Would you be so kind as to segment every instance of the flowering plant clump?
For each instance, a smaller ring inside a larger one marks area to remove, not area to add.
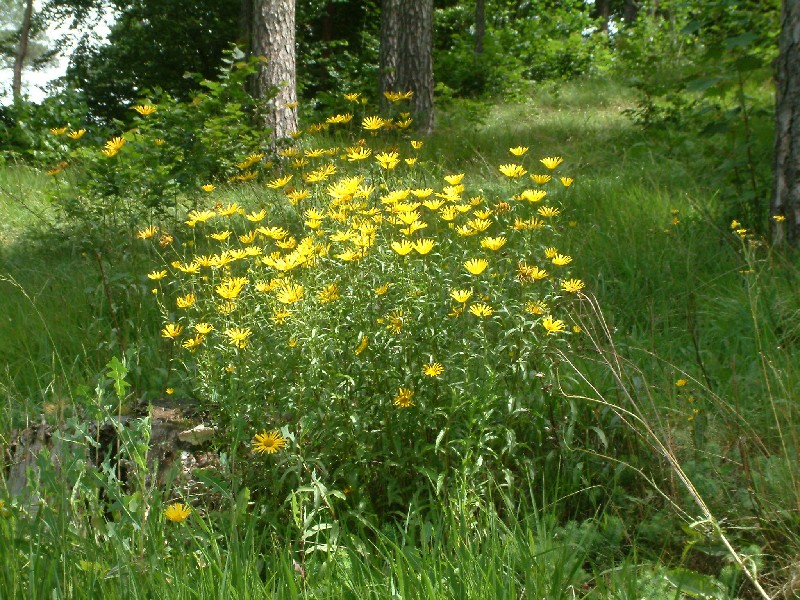
[[[163,315],[162,337],[185,365],[185,382],[220,423],[251,422],[253,460],[281,464],[296,453],[320,466],[333,483],[363,492],[377,508],[407,497],[429,481],[444,486],[454,465],[512,474],[544,441],[544,430],[567,409],[551,394],[556,350],[565,350],[571,335],[569,307],[586,286],[572,271],[579,261],[557,242],[570,188],[549,175],[563,159],[510,149],[515,165],[498,165],[496,193],[482,194],[468,173],[442,174],[422,156],[423,142],[411,139],[403,122],[367,113],[361,119],[335,118],[310,127],[278,155],[273,174],[262,181],[257,203],[243,207],[210,189],[207,203],[187,212],[181,226],[167,234],[175,241],[165,247],[145,228],[139,235],[162,259],[148,277]]]

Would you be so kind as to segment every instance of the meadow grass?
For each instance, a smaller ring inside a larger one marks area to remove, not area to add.
[[[706,175],[715,166],[709,148],[720,141],[672,131],[641,131],[621,112],[634,106],[633,92],[610,81],[590,81],[537,90],[526,103],[494,106],[478,127],[465,123],[456,105],[424,149],[447,172],[471,172],[487,192],[497,188],[496,165],[507,160],[508,148],[524,142],[538,152],[566,156],[574,182],[560,250],[575,255],[607,322],[611,347],[597,329],[577,344],[576,374],[561,366],[565,391],[579,398],[590,394],[580,377],[588,379],[604,403],[580,407],[581,419],[596,419],[595,429],[571,462],[530,479],[530,493],[512,502],[508,491],[470,499],[469,485],[453,500],[381,526],[341,531],[336,552],[309,554],[308,564],[294,565],[296,534],[275,526],[274,515],[232,527],[221,515],[193,515],[184,530],[152,517],[146,525],[146,551],[135,557],[125,541],[108,534],[71,534],[66,523],[38,518],[29,524],[0,519],[2,536],[14,550],[5,564],[0,588],[10,597],[76,596],[189,598],[219,595],[332,598],[415,597],[679,598],[681,585],[698,586],[722,599],[744,593],[740,577],[719,545],[705,546],[689,532],[705,521],[666,463],[613,416],[631,408],[624,395],[637,399],[642,415],[719,520],[737,524],[733,541],[754,565],[762,566],[761,552],[770,555],[771,569],[788,568],[800,543],[794,533],[800,490],[793,478],[797,452],[795,399],[798,395],[798,270],[791,259],[740,239],[730,231],[727,209],[719,205],[719,181]],[[8,308],[0,327],[0,354],[4,367],[2,424],[5,430],[71,399],[70,388],[100,373],[109,355],[122,354],[120,329],[127,331],[129,361],[138,368],[137,392],[157,397],[163,390],[165,363],[157,355],[159,323],[152,308],[142,307],[147,290],[115,283],[99,271],[96,260],[64,246],[43,223],[57,223],[57,210],[40,199],[50,183],[20,166],[2,169],[0,303]],[[258,197],[252,186],[229,190],[223,201],[249,205]],[[769,170],[768,126],[759,130],[760,169]],[[145,266],[124,263],[142,256],[114,257],[114,272],[142,273]],[[611,356],[625,367],[616,378],[601,357]],[[673,570],[675,564],[693,568],[689,576]],[[714,579],[691,579],[695,571],[713,575]],[[545,479],[555,472],[560,479],[549,487]],[[785,579],[776,569],[773,581]]]

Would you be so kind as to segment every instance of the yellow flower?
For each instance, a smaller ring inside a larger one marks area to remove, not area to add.
[[[525,309],[526,311],[536,315],[544,315],[548,308],[546,304],[540,301],[534,301],[526,303]]]
[[[368,345],[368,337],[365,335],[363,335],[359,344],[355,350],[355,353],[357,356],[363,353],[366,349]]]
[[[273,308],[273,316],[269,319],[278,325],[284,324],[288,318],[292,315],[292,312],[288,310]]]
[[[460,174],[457,174],[445,176],[444,178],[449,184],[454,186],[459,184],[462,180],[464,176],[464,172]]]
[[[498,167],[501,173],[511,178],[516,178],[521,177],[527,173],[527,170],[520,165],[514,164],[503,164]]]
[[[530,176],[532,180],[536,183],[540,185],[544,185],[551,180],[551,175],[547,174],[542,175],[536,174],[531,174]]]
[[[413,149],[421,149],[424,143],[423,141],[411,140],[410,143]]]
[[[566,187],[567,187],[571,186],[574,181],[574,179],[570,177],[561,177],[560,180],[562,184]]]
[[[258,222],[262,220],[266,216],[266,212],[263,208],[261,211],[257,212],[253,211],[246,215],[247,220],[254,222]]]
[[[450,295],[455,301],[464,304],[472,297],[473,293],[471,290],[454,289],[456,290],[451,290]]]
[[[517,279],[522,282],[540,280],[546,278],[548,275],[547,271],[543,270],[536,266],[529,266],[524,261],[518,262],[517,273]]]
[[[121,137],[115,137],[108,141],[107,141],[104,147],[107,154],[111,152],[111,157],[118,152],[125,145],[126,141]]]
[[[391,247],[395,252],[402,256],[404,256],[410,253],[414,247],[412,242],[404,239],[404,240],[392,242]]]
[[[209,183],[201,186],[202,190],[208,193],[213,192],[216,188],[217,187],[213,184]]]
[[[374,292],[379,296],[385,295],[392,284],[390,283],[392,282],[388,282],[383,284],[377,288],[375,288]]]
[[[491,316],[494,312],[492,307],[484,303],[477,303],[469,306],[469,312],[477,317],[481,318]]]
[[[546,258],[551,259],[555,257],[558,253],[558,252],[557,248],[553,247],[546,247],[544,251],[545,256]]]
[[[226,205],[228,206],[218,208],[217,211],[220,216],[224,216],[228,217],[232,215],[241,211],[243,212],[241,208],[235,201],[234,203]]]
[[[485,270],[488,265],[488,261],[485,259],[470,259],[464,263],[464,266],[468,272],[469,272],[473,275],[479,275]]]
[[[445,370],[442,364],[437,362],[433,362],[428,364],[424,365],[422,370],[424,375],[430,377],[439,377]]]
[[[784,222],[786,219],[787,218],[783,215],[775,215],[772,217],[775,222]]]
[[[194,304],[196,299],[195,294],[189,293],[184,296],[176,298],[176,303],[179,308],[186,308],[190,307]]]
[[[249,281],[243,277],[237,277],[235,278],[229,278],[222,281],[220,285],[215,288],[218,295],[227,300],[235,300]]]
[[[409,166],[413,166],[416,164],[417,160],[417,158],[415,157],[413,158],[408,158],[404,159],[404,162]]]
[[[284,304],[291,304],[297,302],[302,299],[304,290],[303,286],[299,284],[287,283],[282,286],[278,292],[276,298],[277,296],[278,301]]]
[[[374,156],[382,168],[389,170],[394,169],[399,162],[399,154],[396,152],[383,153],[377,154]]]
[[[496,251],[503,247],[507,242],[507,237],[499,236],[501,237],[487,237],[481,240],[481,246],[490,250]]]
[[[364,147],[354,147],[356,148],[349,149],[346,155],[348,161],[352,162],[365,159],[372,155],[372,151],[370,148]]]
[[[183,342],[182,347],[192,352],[196,351],[197,348],[201,345],[205,338],[203,335],[198,334],[191,338],[188,339]]]
[[[292,173],[283,177],[275,179],[267,183],[267,187],[274,189],[278,189],[284,186],[293,178]]]
[[[740,227],[741,227],[741,223],[737,220],[732,220],[730,227],[732,229],[736,229]]]
[[[157,107],[147,104],[149,105],[138,105],[131,108],[138,113],[143,116],[149,116],[157,111]]]
[[[191,512],[190,506],[179,503],[172,503],[164,511],[165,518],[172,522],[180,523],[187,519]]]
[[[152,280],[158,281],[166,277],[168,273],[165,269],[160,271],[154,271],[150,273],[148,273],[147,277]]]
[[[552,259],[552,263],[557,266],[564,266],[568,264],[572,261],[572,257],[568,255],[556,254]]]
[[[548,335],[557,333],[561,332],[565,330],[565,325],[563,321],[559,320],[555,320],[550,316],[546,316],[542,321],[542,325],[547,331]]]
[[[225,231],[213,233],[210,234],[210,237],[218,241],[225,241],[229,238],[231,234],[231,230],[225,230]]]
[[[556,216],[560,214],[560,209],[554,207],[548,206],[542,206],[536,211],[543,217],[548,218]]]
[[[332,117],[327,117],[326,122],[333,124],[340,124],[347,123],[351,121],[353,117],[353,115],[349,113],[344,114],[338,114]]]
[[[60,135],[64,134],[67,130],[67,127],[63,127],[61,128],[52,128],[49,130],[51,134],[56,135]]]
[[[161,331],[162,337],[169,339],[174,339],[178,337],[183,331],[183,327],[179,324],[172,323],[168,323]]]
[[[518,146],[513,148],[509,148],[509,152],[516,156],[521,156],[525,154],[528,150],[528,147]]]
[[[331,283],[318,292],[317,296],[321,304],[325,304],[336,300],[340,297],[338,285],[335,283]]]
[[[549,169],[554,169],[558,166],[563,162],[563,158],[559,157],[547,157],[540,160],[543,165]]]
[[[358,102],[361,94],[359,93],[344,93],[344,98],[352,102]]]
[[[79,139],[86,133],[86,129],[78,129],[80,130],[76,130],[70,131],[67,135],[68,137],[74,140],[78,140]]]
[[[416,252],[421,255],[425,255],[429,253],[433,248],[435,243],[433,239],[421,239],[413,243],[413,247]]]
[[[296,205],[299,201],[304,199],[309,196],[309,192],[306,190],[294,190],[291,192],[287,193],[287,197],[288,197],[292,205]]]
[[[158,231],[158,227],[154,226],[151,226],[137,232],[137,237],[143,240],[149,239],[153,237]]]
[[[162,146],[165,142],[165,140],[161,138],[155,138],[153,141],[153,143],[157,146]]]
[[[277,429],[267,433],[266,430],[261,433],[255,435],[252,445],[253,452],[272,454],[276,453],[287,445],[288,441]]]
[[[394,309],[386,318],[387,323],[386,328],[393,333],[400,334],[404,325],[405,321],[405,317],[403,311],[399,309]]]
[[[414,392],[408,388],[400,387],[398,392],[395,397],[393,401],[394,405],[400,408],[408,408],[414,405],[412,398],[414,396]]]
[[[386,123],[386,121],[380,117],[376,116],[365,117],[362,121],[362,128],[369,131],[376,131],[382,128]]]
[[[248,343],[248,339],[252,334],[251,329],[234,327],[227,329],[223,332],[230,340],[231,344],[236,347],[242,349],[246,347]]]
[[[561,282],[561,286],[562,290],[569,293],[575,293],[581,290],[585,287],[585,283],[579,279],[569,279]]]
[[[206,335],[214,329],[213,325],[203,322],[201,322],[194,325],[193,327],[198,334],[202,335]]]
[[[679,387],[683,387],[687,385],[688,384],[688,380],[684,379],[678,379],[675,383],[676,386]]]
[[[532,203],[535,203],[540,201],[546,196],[547,192],[543,190],[535,190],[525,189],[519,196],[519,200],[526,200]]]

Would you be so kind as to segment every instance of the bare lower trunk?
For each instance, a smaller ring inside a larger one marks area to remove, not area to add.
[[[32,20],[33,4],[33,0],[27,0],[20,30],[20,38],[15,57],[13,67],[13,72],[12,91],[14,100],[17,101],[21,99],[22,81],[22,73],[23,65],[28,53],[29,39]]]
[[[795,0],[784,0],[782,12],[776,78],[776,119],[773,191],[770,210],[772,217],[772,233],[773,241],[776,245],[785,244],[797,246],[800,241],[800,4]]]
[[[272,140],[281,140],[297,130],[295,40],[295,0],[254,0],[253,38],[253,54],[266,57],[266,61],[257,77],[257,95],[262,98],[272,98],[269,103],[269,110],[265,113],[264,123],[271,131]]]
[[[485,0],[476,0],[475,15],[475,42],[474,51],[476,56],[482,55],[484,48],[485,24]]]

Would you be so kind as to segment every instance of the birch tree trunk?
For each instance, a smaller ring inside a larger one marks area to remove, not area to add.
[[[297,129],[297,111],[295,40],[295,0],[254,0],[254,14],[252,32],[253,54],[267,58],[256,79],[256,92],[258,97],[269,98],[276,94],[269,102],[269,108],[264,117],[264,125],[272,130],[271,136],[274,141],[286,138]]]
[[[779,219],[772,219],[772,239],[774,244],[779,245],[785,244],[797,246],[800,241],[800,3],[796,0],[784,0],[782,10],[776,78],[776,116],[773,191],[770,210],[772,216]]]

